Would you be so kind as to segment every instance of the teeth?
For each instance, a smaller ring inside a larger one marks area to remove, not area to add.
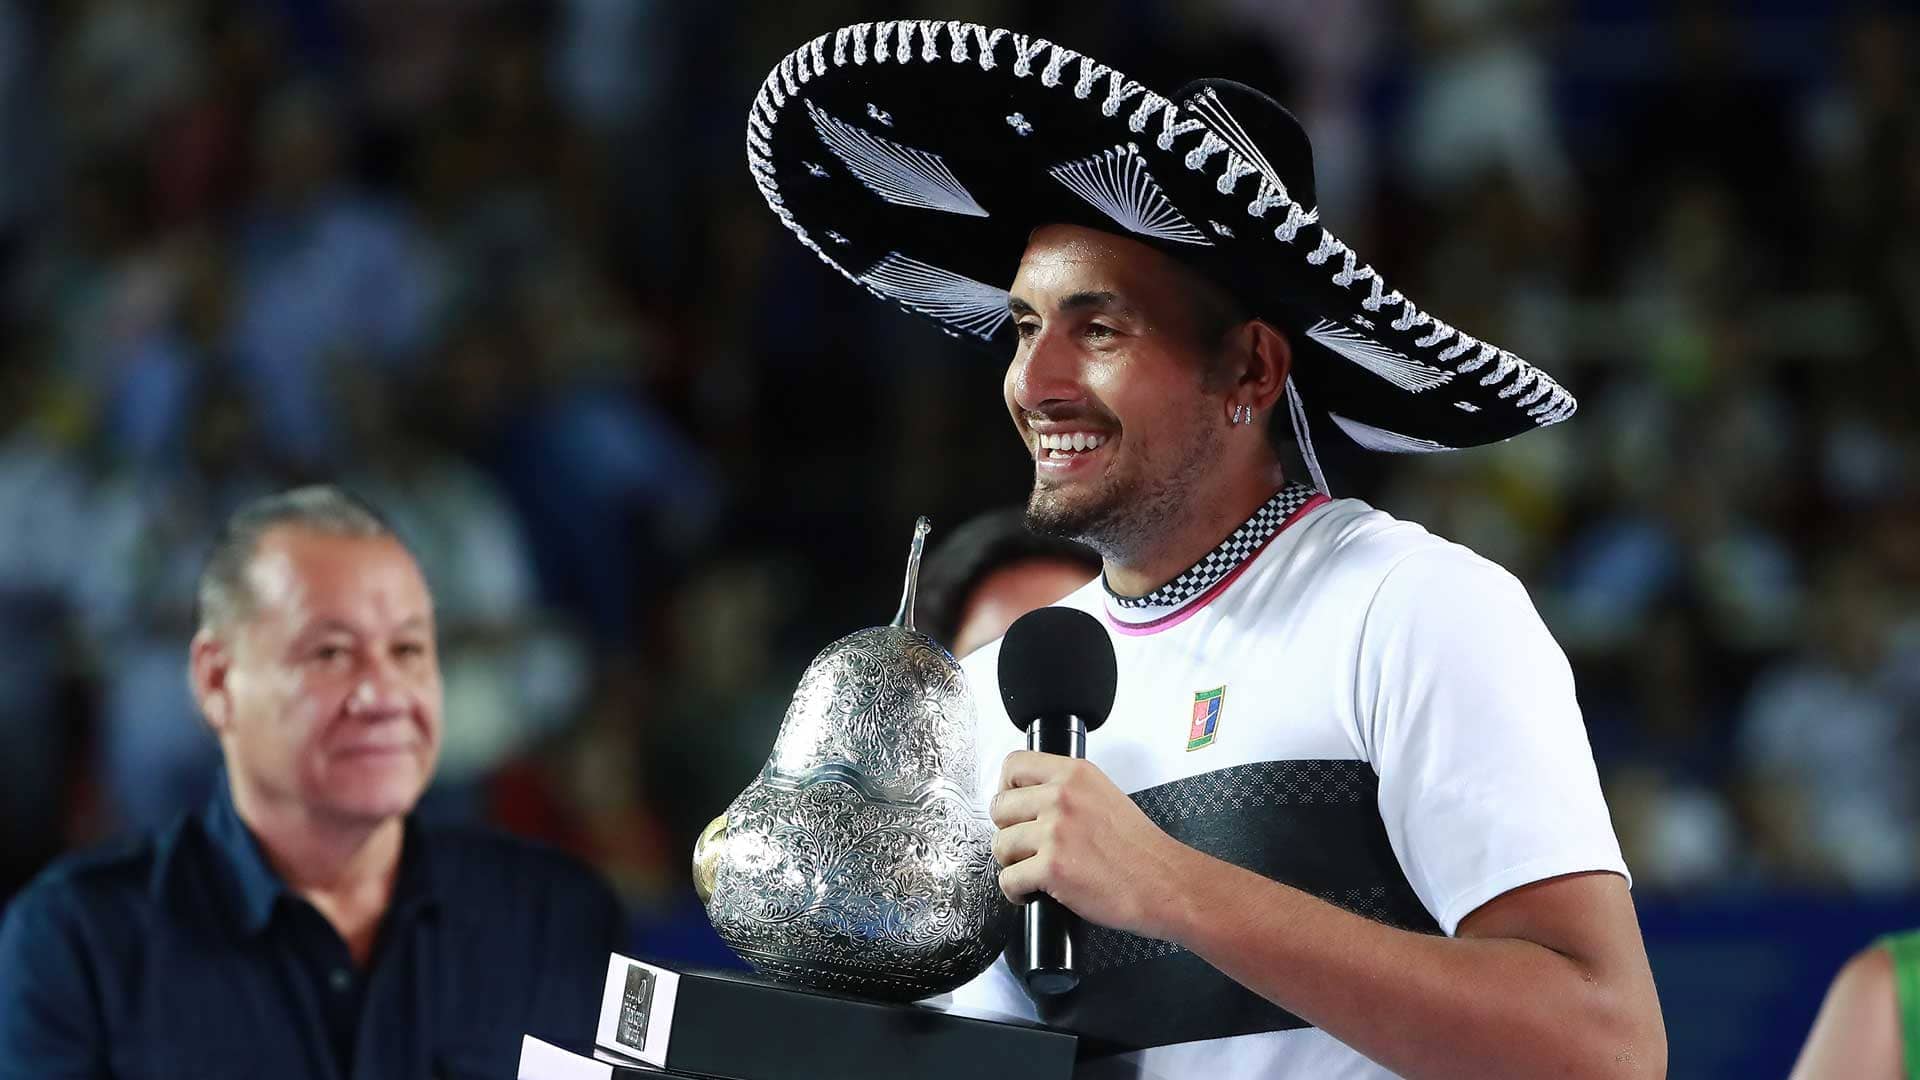
[[[1104,443],[1106,437],[1097,433],[1076,432],[1069,434],[1044,434],[1037,437],[1040,449],[1067,452],[1077,452],[1095,449]]]

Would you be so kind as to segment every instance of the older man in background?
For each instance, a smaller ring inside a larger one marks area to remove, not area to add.
[[[510,1075],[523,1031],[571,1042],[589,1042],[605,956],[623,943],[621,908],[600,878],[568,858],[498,834],[425,827],[408,816],[431,780],[443,731],[432,597],[414,557],[373,510],[333,487],[308,487],[257,501],[230,519],[203,573],[189,671],[194,696],[225,757],[226,780],[206,807],[143,841],[59,862],[18,898],[0,926],[0,1077],[473,1077]]]

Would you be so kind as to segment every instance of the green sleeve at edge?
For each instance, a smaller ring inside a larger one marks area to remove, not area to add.
[[[1901,1023],[1905,1072],[1908,1077],[1920,1080],[1920,929],[1884,937],[1879,943],[1891,953]]]

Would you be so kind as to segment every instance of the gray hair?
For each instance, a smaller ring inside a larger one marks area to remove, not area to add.
[[[391,538],[404,544],[384,517],[368,503],[336,486],[324,484],[302,487],[258,498],[242,506],[224,524],[199,578],[197,597],[199,628],[221,632],[252,616],[258,603],[247,575],[263,537],[279,527],[295,528],[330,536],[367,539]]]

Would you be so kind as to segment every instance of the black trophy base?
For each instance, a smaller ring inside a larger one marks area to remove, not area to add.
[[[1078,1043],[1073,1035],[1017,1020],[993,1019],[949,1008],[889,1003],[799,988],[747,973],[680,972],[671,1012],[663,1064],[675,1073],[732,1080],[863,1080],[868,1077],[925,1080],[1066,1080],[1071,1076]],[[665,974],[664,970],[616,957],[614,961]],[[601,1043],[603,1049],[622,1052],[618,1039]],[[660,1072],[639,1068],[628,1076],[660,1076]],[[616,973],[624,981],[634,971]]]

